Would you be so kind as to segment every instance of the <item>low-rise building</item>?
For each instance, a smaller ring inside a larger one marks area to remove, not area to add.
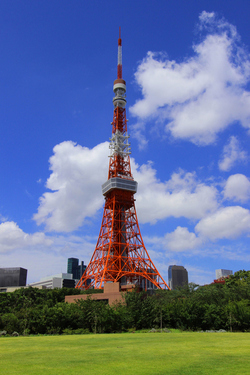
[[[62,273],[55,275],[46,277],[41,279],[40,281],[29,284],[28,286],[35,287],[40,287],[49,289],[60,288],[65,287],[74,288],[78,280],[73,279],[73,275],[68,273]]]
[[[85,300],[88,298],[90,298],[94,300],[100,300],[105,301],[111,305],[116,302],[122,302],[124,301],[123,296],[124,292],[133,290],[136,286],[134,284],[120,285],[120,283],[118,282],[111,282],[109,283],[104,283],[104,286],[103,293],[86,294],[74,295],[65,296],[65,302],[72,303],[76,303],[78,299],[79,300]]]

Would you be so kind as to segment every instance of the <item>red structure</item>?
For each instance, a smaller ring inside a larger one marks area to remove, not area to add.
[[[137,183],[133,178],[131,173],[130,158],[130,145],[128,141],[126,113],[126,83],[122,77],[122,44],[120,32],[119,31],[118,48],[118,57],[117,78],[114,82],[113,90],[115,94],[113,99],[114,111],[112,125],[112,135],[109,146],[111,151],[109,165],[108,179],[102,186],[102,192],[105,198],[105,203],[103,217],[99,236],[96,247],[90,262],[87,268],[76,287],[80,289],[87,289],[92,287],[102,289],[105,282],[118,282],[122,285],[135,284],[146,290],[150,288],[169,288],[159,273],[151,260],[143,242],[138,223],[136,212],[134,195],[137,190]]]

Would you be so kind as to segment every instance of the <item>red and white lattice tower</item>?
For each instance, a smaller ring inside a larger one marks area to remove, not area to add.
[[[102,289],[105,282],[118,282],[122,285],[133,283],[146,290],[150,288],[169,288],[157,270],[149,256],[144,244],[140,231],[136,212],[134,195],[137,190],[137,183],[133,178],[131,173],[129,136],[127,132],[126,107],[126,83],[122,77],[122,45],[121,36],[119,32],[118,47],[118,55],[117,78],[114,82],[113,90],[115,94],[113,100],[114,110],[112,126],[112,136],[110,139],[110,154],[108,179],[102,186],[102,192],[105,198],[105,203],[103,217],[99,236],[95,250],[88,266],[76,287],[80,289],[97,288]]]

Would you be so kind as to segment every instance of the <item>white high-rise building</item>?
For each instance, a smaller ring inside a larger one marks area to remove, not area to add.
[[[216,279],[220,279],[221,277],[225,277],[231,275],[233,275],[233,271],[232,270],[218,269],[216,271]]]

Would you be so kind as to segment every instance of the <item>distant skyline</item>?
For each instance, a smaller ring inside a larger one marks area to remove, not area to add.
[[[43,277],[67,271],[67,258],[73,257],[88,263],[94,250],[100,229],[104,202],[100,186],[107,180],[108,168],[109,142],[113,112],[113,85],[116,75],[118,32],[121,25],[123,52],[123,76],[127,84],[127,103],[128,131],[130,135],[132,173],[138,184],[136,206],[142,237],[152,260],[163,277],[168,283],[168,265],[181,265],[187,269],[190,282],[203,284],[213,282],[216,269],[250,269],[250,184],[249,175],[250,97],[250,49],[249,1],[241,0],[237,2],[208,0],[192,1],[129,1],[125,3],[75,0],[13,1],[2,0],[0,4],[0,44],[1,48],[0,71],[0,172],[2,178],[0,200],[0,267],[22,267],[28,269],[28,283],[38,281]]]

